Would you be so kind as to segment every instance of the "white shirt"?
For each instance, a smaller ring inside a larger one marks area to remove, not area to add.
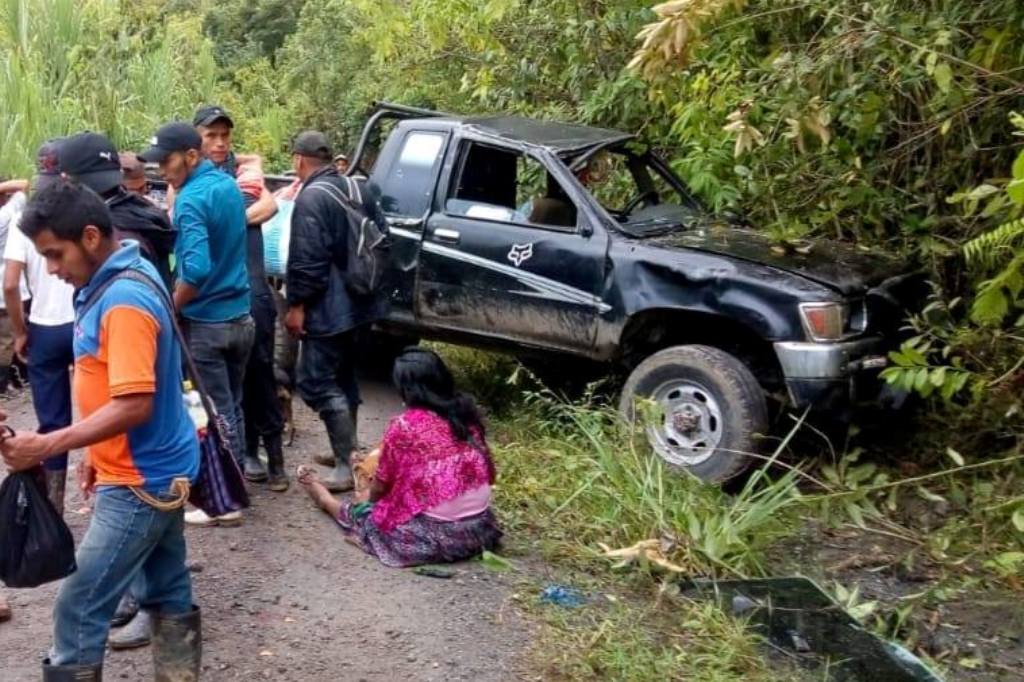
[[[26,195],[22,192],[17,192],[12,195],[6,204],[0,207],[0,255],[2,256],[10,229],[16,225],[26,204]],[[21,295],[21,301],[28,301],[30,296],[24,276],[20,283]],[[5,269],[4,259],[0,256],[0,286],[2,285]],[[0,310],[5,310],[5,301],[0,293]]]
[[[45,326],[56,326],[74,322],[73,296],[75,291],[72,286],[47,272],[46,260],[37,252],[33,243],[21,231],[16,225],[11,225],[4,251],[4,259],[23,263],[27,274],[29,288],[33,297],[29,318],[30,323]]]

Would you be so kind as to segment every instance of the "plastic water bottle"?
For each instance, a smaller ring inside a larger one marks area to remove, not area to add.
[[[208,417],[202,403],[201,397],[190,381],[186,380],[183,384],[183,400],[185,408],[189,416],[195,425],[198,432],[206,428],[208,424]]]

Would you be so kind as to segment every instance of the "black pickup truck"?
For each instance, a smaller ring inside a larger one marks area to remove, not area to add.
[[[376,188],[389,222],[396,271],[387,330],[402,334],[504,349],[520,356],[579,357],[605,364],[625,376],[620,406],[627,415],[635,414],[636,397],[653,398],[664,417],[648,427],[654,450],[668,462],[708,481],[725,481],[754,461],[745,454],[763,449],[761,435],[769,432],[769,398],[840,414],[855,401],[878,394],[877,375],[895,344],[906,302],[918,300],[921,280],[894,260],[841,243],[821,242],[779,246],[731,217],[712,215],[667,166],[629,133],[514,117],[463,117],[395,105],[378,105],[363,133],[350,172],[365,173]],[[368,152],[375,139],[383,139],[378,154]]]

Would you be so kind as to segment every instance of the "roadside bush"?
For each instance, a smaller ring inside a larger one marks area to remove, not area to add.
[[[531,393],[518,417],[500,423],[496,453],[500,466],[499,501],[512,525],[539,537],[542,549],[548,557],[591,568],[603,549],[612,551],[604,562],[692,575],[741,576],[764,573],[762,551],[794,527],[793,513],[801,499],[794,470],[771,481],[763,471],[751,477],[739,493],[731,497],[716,486],[704,484],[693,477],[670,470],[650,449],[644,434],[632,433],[616,412],[585,403],[572,405],[544,393]]]

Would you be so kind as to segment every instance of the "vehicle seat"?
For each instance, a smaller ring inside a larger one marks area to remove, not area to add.
[[[569,201],[563,199],[548,197],[538,197],[533,199],[531,212],[528,219],[531,223],[543,225],[574,227],[576,223],[575,208]]]

